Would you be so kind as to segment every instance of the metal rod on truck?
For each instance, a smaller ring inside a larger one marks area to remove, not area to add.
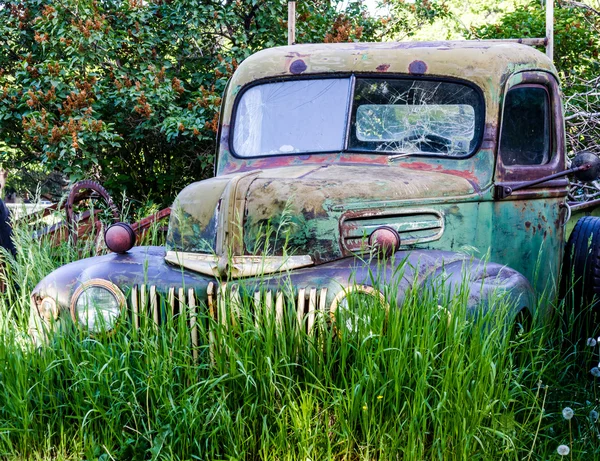
[[[553,45],[554,41],[553,32],[554,26],[553,28],[554,6],[554,0],[546,0],[546,41],[547,39],[546,48],[546,53],[550,60],[553,61]]]
[[[292,45],[295,44],[295,40],[296,18],[296,1],[290,0],[288,3],[288,45]]]

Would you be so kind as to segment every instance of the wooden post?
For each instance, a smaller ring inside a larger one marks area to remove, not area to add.
[[[296,18],[296,0],[289,0],[288,3],[288,45],[292,45],[295,44],[295,40]]]
[[[553,61],[553,44],[554,40],[553,33],[554,4],[554,0],[546,0],[546,53],[549,58]]]

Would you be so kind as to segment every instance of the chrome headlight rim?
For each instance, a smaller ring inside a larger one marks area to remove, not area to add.
[[[47,322],[55,321],[58,320],[58,316],[59,314],[56,299],[50,296],[46,296],[37,304],[35,300],[33,301],[36,306],[37,311],[40,317]]]
[[[336,324],[336,313],[342,301],[347,298],[348,295],[357,293],[366,294],[379,300],[386,312],[386,320],[389,309],[389,306],[382,292],[375,287],[364,285],[350,285],[352,286],[345,287],[336,295],[331,304],[329,311],[332,323]]]
[[[116,331],[123,316],[126,305],[126,297],[119,287],[110,281],[103,279],[91,279],[84,282],[76,289],[71,298],[70,307],[71,318],[76,325],[81,329],[87,331],[92,335],[108,335],[112,334]],[[100,288],[105,289],[111,293],[115,298],[119,306],[119,313],[113,327],[108,330],[93,332],[88,329],[86,325],[82,324],[78,319],[77,312],[77,302],[82,294],[89,288]]]

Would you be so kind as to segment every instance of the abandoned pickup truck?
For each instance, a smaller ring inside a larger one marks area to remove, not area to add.
[[[600,292],[600,284],[594,274],[599,265],[600,219],[583,216],[571,234],[568,257],[564,259],[567,222],[598,209],[584,206],[573,212],[567,202],[568,172],[593,181],[598,175],[597,156],[583,153],[567,168],[563,112],[555,69],[547,56],[524,44],[463,42],[294,45],[260,51],[243,62],[232,77],[224,94],[215,177],[189,185],[175,198],[165,247],[133,247],[135,235],[125,223],[108,228],[104,239],[113,253],[68,264],[44,278],[32,292],[30,333],[41,342],[49,331],[77,326],[93,334],[124,327],[136,329],[143,314],[159,323],[175,313],[188,312],[192,326],[198,310],[226,316],[233,303],[218,302],[228,287],[244,286],[255,300],[280,314],[289,308],[308,331],[319,312],[327,319],[350,293],[393,300],[400,306],[407,289],[441,281],[449,291],[462,282],[469,284],[469,309],[485,309],[491,292],[507,294],[517,312],[535,309],[535,294],[553,295],[563,269],[586,281],[586,295]]]

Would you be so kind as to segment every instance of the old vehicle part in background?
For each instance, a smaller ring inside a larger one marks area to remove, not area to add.
[[[99,183],[89,180],[85,180],[76,183],[72,186],[64,203],[53,204],[41,210],[19,218],[16,224],[29,225],[36,224],[37,229],[34,233],[34,237],[41,238],[48,235],[55,244],[71,239],[75,242],[82,237],[98,236],[101,225],[99,219],[100,209],[94,207],[93,212],[88,208],[80,213],[75,213],[74,207],[86,200],[100,198],[107,203],[111,217],[117,221],[120,213],[107,192]],[[65,212],[65,218],[51,224],[46,224],[52,215],[56,213]]]
[[[100,209],[95,208],[93,214],[89,209],[79,213],[75,213],[74,207],[83,201],[90,199],[95,200],[100,198],[107,204],[110,218],[113,222],[117,222],[121,214],[110,195],[102,185],[92,180],[84,180],[74,184],[71,188],[64,204],[53,204],[35,213],[21,217],[17,222],[24,224],[37,222],[42,223],[54,213],[65,211],[65,219],[50,225],[44,225],[34,233],[36,237],[50,236],[55,244],[71,239],[74,243],[80,238],[93,235],[98,238],[102,226],[99,220]],[[169,217],[171,209],[165,208],[132,224],[131,228],[140,240],[151,226],[161,220]]]
[[[103,240],[98,240],[101,234],[100,209],[86,210],[80,213],[75,213],[74,207],[86,200],[100,198],[105,201],[109,208],[109,213],[113,220],[118,220],[120,213],[106,189],[97,182],[89,180],[85,180],[75,183],[71,188],[64,204],[53,204],[33,213],[21,216],[14,224],[19,225],[35,225],[36,230],[32,233],[35,238],[49,238],[56,245],[71,239],[74,243],[80,238],[87,238],[94,237],[96,241],[96,250],[98,254],[105,250],[102,247]],[[121,228],[127,227],[130,231],[126,230],[130,245],[127,249],[131,248],[135,243],[143,238],[153,224],[169,217],[171,209],[165,208],[130,225],[121,222]],[[0,199],[0,246],[13,255],[16,255],[16,249],[11,239],[11,225],[9,211]],[[60,213],[65,211],[66,218],[52,224],[47,224],[47,220],[52,218],[52,213]],[[0,292],[4,291],[4,277],[1,273],[4,262],[0,260]],[[158,228],[159,232],[167,233],[163,228]],[[116,246],[120,253],[124,247]]]
[[[95,181],[83,180],[74,184],[71,188],[65,204],[66,216],[66,223],[69,230],[71,241],[75,244],[78,238],[78,230],[75,224],[79,217],[74,213],[74,205],[85,198],[95,198],[94,193],[104,200],[112,217],[113,222],[118,222],[120,214],[119,211],[105,188]],[[93,223],[98,237],[100,223],[99,221]]]

